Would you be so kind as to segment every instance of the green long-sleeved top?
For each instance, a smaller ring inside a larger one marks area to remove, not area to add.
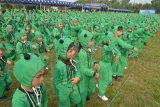
[[[32,107],[30,103],[32,103],[28,100],[30,99],[28,98],[26,93],[25,92],[22,88],[17,88],[17,89],[14,94],[12,100],[12,107]],[[47,107],[48,100],[46,90],[45,84],[43,82],[40,87],[40,91],[38,91],[40,95],[41,94],[42,95],[41,106],[34,106],[37,107]],[[35,104],[37,104],[37,100],[34,92],[28,92],[28,93]]]
[[[70,93],[70,89],[74,87],[76,85],[71,84],[71,79],[75,77],[77,77],[81,78],[80,73],[81,72],[77,71],[76,65],[75,63],[77,62],[72,61],[73,65],[69,62],[66,62],[69,64],[66,64],[59,59],[56,64],[54,68],[53,77],[53,85],[57,91],[64,91]]]
[[[93,77],[94,73],[93,66],[94,65],[93,56],[92,52],[90,52],[86,49],[81,49],[78,55],[78,60],[79,62],[78,63],[79,69],[82,75],[84,76]]]

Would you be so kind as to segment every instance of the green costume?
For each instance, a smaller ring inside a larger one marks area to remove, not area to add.
[[[40,58],[44,63],[47,67],[48,63],[48,60],[45,59],[45,56],[46,52],[50,50],[50,48],[47,44],[43,39],[43,37],[41,33],[42,32],[36,31],[35,35],[36,39],[37,39],[39,38],[37,37],[42,37],[42,41],[39,41],[37,40],[36,45],[35,43],[36,48],[34,53],[39,57],[40,57]]]
[[[17,40],[16,36],[12,30],[12,32],[8,32],[8,29],[13,29],[11,25],[7,25],[6,30],[5,34],[4,32],[5,46],[7,51],[6,54],[8,54],[9,59],[14,60],[15,60],[16,56],[15,50],[16,46],[15,48],[17,41]]]
[[[91,49],[89,48],[88,47],[88,43],[92,38],[93,40],[93,35],[89,32],[85,30],[83,30],[79,36],[79,40],[82,47],[79,52],[78,54],[78,58],[76,59],[78,59],[79,69],[81,73],[82,78],[79,84],[78,83],[79,87],[79,90],[81,95],[81,99],[82,99],[80,104],[78,104],[78,107],[85,107],[86,101],[87,96],[88,96],[92,95],[95,91],[95,79],[94,77],[95,73],[93,69],[94,64],[93,57],[93,53]]]
[[[113,62],[112,66],[113,68],[113,75],[119,76],[123,76],[122,75],[124,71],[124,67],[125,68],[123,65],[124,60],[123,62],[123,60],[124,58],[120,56],[120,58],[118,62]],[[123,52],[121,51],[126,50],[132,50],[134,47],[132,45],[128,44],[122,40],[122,39],[117,37],[117,39],[116,37],[114,43],[115,41],[115,49],[116,47],[118,51],[119,50],[122,55]]]
[[[56,94],[58,98],[59,107],[70,107],[71,105],[71,101],[73,104],[77,104],[80,103],[81,99],[78,89],[77,85],[76,84],[72,84],[71,81],[72,78],[79,77],[80,79],[80,74],[76,67],[75,62],[75,61],[68,59],[67,60],[66,54],[70,46],[73,45],[73,41],[68,38],[64,37],[59,40],[58,50],[59,48],[59,58],[54,68],[53,77],[53,84]],[[72,93],[71,91],[72,89]]]
[[[23,41],[22,42],[21,37],[26,34],[26,31],[22,29],[20,33],[20,38],[19,36],[20,41],[18,41],[18,43],[16,45],[16,51],[19,57],[23,57],[23,54],[27,53],[31,53],[32,51],[32,46],[31,42],[27,41]]]
[[[6,89],[9,89],[12,82],[12,79],[10,75],[6,69],[5,67],[7,62],[7,58],[4,54],[0,59],[0,71],[2,74],[0,77],[0,96],[1,98],[5,96],[5,93]],[[2,44],[0,44],[0,45],[0,49],[2,52],[3,48]]]
[[[70,33],[71,31],[71,37],[74,42],[77,42],[78,34],[81,28],[81,26],[80,25],[76,25],[76,27],[74,24],[70,26],[70,31],[71,29]],[[75,19],[74,21],[76,21]],[[78,23],[78,22],[77,21],[77,23]]]
[[[98,81],[98,91],[99,89],[98,94],[100,96],[105,96],[105,93],[107,88],[112,82],[112,68],[111,64],[115,55],[113,54],[116,54],[112,52],[116,50],[113,48],[115,48],[111,41],[113,40],[113,33],[109,32],[105,34],[105,36],[103,36],[103,46],[102,51],[101,60],[99,64],[100,68],[98,71],[98,72],[100,75],[100,77]]]
[[[22,86],[19,87],[15,92],[13,96],[12,103],[12,107],[47,107],[47,102],[48,102],[47,98],[46,89],[44,84],[43,82],[40,86],[36,87],[33,88],[32,83],[33,78],[35,77],[38,72],[40,72],[41,69],[43,69],[44,65],[42,61],[36,56],[32,54],[26,54],[25,54],[23,59],[23,57],[15,63],[14,70],[14,75],[18,81],[19,81]],[[28,92],[23,88],[21,87],[23,86],[28,88],[32,88],[33,90],[33,92]]]

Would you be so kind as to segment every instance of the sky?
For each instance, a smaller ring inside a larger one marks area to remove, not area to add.
[[[130,0],[131,3],[140,3],[144,4],[147,3],[151,3],[151,0]],[[64,1],[73,2],[77,0],[58,0],[60,1]]]
[[[66,1],[71,2],[75,2],[77,0],[58,0],[61,1]]]
[[[151,0],[130,0],[131,3],[142,3],[143,4],[147,3],[151,3]]]

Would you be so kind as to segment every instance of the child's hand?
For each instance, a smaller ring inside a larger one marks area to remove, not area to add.
[[[134,51],[138,51],[138,48],[134,47],[133,51],[134,49]]]
[[[95,71],[99,70],[99,64],[95,64],[94,67],[94,69]]]
[[[34,30],[32,30],[33,35],[36,31]]]
[[[44,56],[44,57],[47,61],[49,58],[48,56]]]
[[[3,76],[3,72],[0,71],[0,76]]]
[[[118,31],[117,31],[114,36],[117,37],[122,35],[122,32]]]
[[[114,62],[118,62],[120,57],[118,55],[114,58]]]
[[[32,45],[32,48],[36,49],[38,48],[34,45]]]
[[[76,78],[72,78],[71,81],[72,84],[77,84],[79,82],[80,78],[78,77],[74,77]]]
[[[53,47],[53,43],[52,42],[49,46],[52,48]]]
[[[95,79],[97,79],[98,80],[100,76],[99,73],[96,73],[95,75]]]
[[[133,53],[130,51],[128,51],[129,56],[131,54]]]
[[[12,61],[8,60],[7,59],[7,64],[11,65],[12,63]]]

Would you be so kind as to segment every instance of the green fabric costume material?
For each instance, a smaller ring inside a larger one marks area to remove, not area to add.
[[[53,84],[56,94],[58,98],[59,107],[70,107],[71,105],[71,101],[74,104],[78,104],[81,100],[81,98],[78,89],[77,85],[71,83],[71,79],[75,77],[79,77],[80,79],[80,74],[76,67],[75,62],[76,61],[69,61],[71,60],[67,59],[66,54],[68,50],[69,46],[74,42],[71,39],[64,37],[60,39],[59,42],[58,49],[59,47],[59,57],[60,57],[57,62],[54,68],[53,77]],[[67,60],[68,63],[65,63],[64,60]],[[72,92],[70,91],[73,90]]]
[[[81,96],[81,103],[78,104],[78,107],[85,107],[86,101],[86,97],[92,95],[95,91],[95,80],[94,76],[93,63],[94,63],[93,58],[93,53],[89,48],[88,50],[88,45],[87,45],[89,41],[93,38],[93,35],[89,32],[85,30],[84,31],[83,30],[79,36],[80,44],[82,45],[82,49],[80,49],[80,52],[78,54],[78,58],[77,58],[79,62],[78,65],[79,65],[79,69],[81,73],[82,78],[78,85],[79,85],[79,89]]]
[[[14,75],[16,78],[20,83],[22,85],[26,87],[31,88],[32,86],[32,81],[33,79],[36,75],[44,66],[43,62],[36,56],[32,54],[28,54],[31,56],[29,57],[31,58],[27,59],[22,58],[15,63],[14,70]],[[31,107],[27,93],[23,90],[21,89],[23,88],[18,88],[15,92],[13,96],[12,102],[12,106],[15,107]],[[47,100],[48,102],[47,98],[46,89],[44,83],[42,83],[38,89],[39,90],[38,93],[43,97],[40,97],[41,101],[40,100],[41,107],[47,107]],[[34,103],[36,103],[36,107],[38,107],[37,104],[39,102],[36,102],[37,99],[36,98],[35,93],[28,92],[28,94],[33,98],[31,99],[35,101]]]

